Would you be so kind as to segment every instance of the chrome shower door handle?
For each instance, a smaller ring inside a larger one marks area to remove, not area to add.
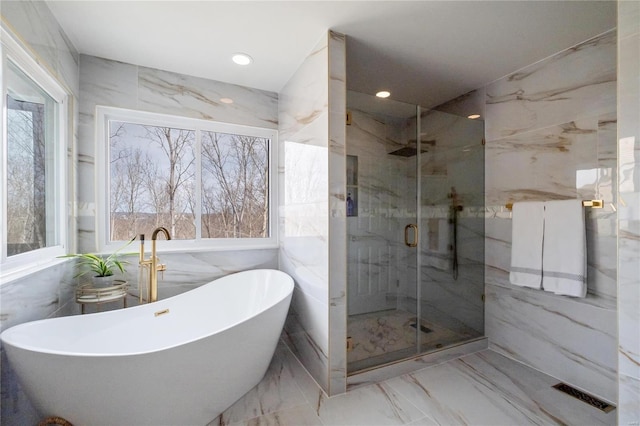
[[[418,226],[415,224],[409,224],[405,226],[404,233],[404,241],[406,246],[411,247],[417,247],[418,243]],[[409,230],[412,229],[413,231],[413,242],[409,242]]]

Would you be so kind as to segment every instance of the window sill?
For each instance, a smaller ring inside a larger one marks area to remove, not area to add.
[[[197,252],[208,252],[239,251],[279,249],[278,242],[272,240],[258,243],[254,242],[229,241],[217,244],[211,244],[201,243],[191,240],[171,240],[168,242],[163,238],[157,240],[156,248],[158,253],[174,253]],[[102,253],[112,253],[117,250],[122,248],[126,242],[112,243],[102,248]],[[135,239],[132,244],[122,251],[129,253],[139,250],[139,241]],[[151,240],[145,239],[145,252],[151,252]]]

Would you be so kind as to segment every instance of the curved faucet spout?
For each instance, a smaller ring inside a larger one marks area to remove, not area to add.
[[[162,272],[166,270],[166,265],[159,263],[156,253],[156,241],[159,233],[164,233],[166,240],[172,240],[169,231],[164,227],[158,227],[152,232],[151,256],[148,260],[144,258],[144,236],[142,233],[140,237],[141,242],[140,261],[140,265],[149,268],[149,284],[147,288],[147,302],[155,302],[158,298],[158,286],[157,282],[158,278],[158,271]]]
[[[155,229],[152,234],[152,239],[154,242],[157,238],[158,233],[162,232],[167,240],[171,240],[171,237],[168,230],[164,227],[159,227]]]

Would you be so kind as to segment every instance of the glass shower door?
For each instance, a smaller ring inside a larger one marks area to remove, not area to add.
[[[347,359],[349,372],[359,371],[417,355],[418,350],[416,301],[417,297],[417,247],[413,246],[418,240],[417,201],[416,106],[348,91],[348,107],[351,122],[347,127],[347,164],[348,312],[348,346]]]
[[[484,122],[433,110],[423,111],[417,106],[348,91],[347,162],[347,222],[348,280],[347,369],[350,374],[466,342],[484,335]]]
[[[422,145],[426,147],[421,153],[419,161],[420,215],[421,240],[420,245],[420,278],[419,299],[421,352],[427,352],[484,336],[484,144],[484,123],[479,120],[474,120],[439,111],[431,110],[421,113],[420,126]]]

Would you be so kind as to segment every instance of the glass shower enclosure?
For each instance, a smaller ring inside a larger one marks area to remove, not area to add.
[[[435,110],[424,110],[417,106],[350,91],[347,97],[347,199],[348,279],[347,371],[352,374],[484,337],[484,122]]]

